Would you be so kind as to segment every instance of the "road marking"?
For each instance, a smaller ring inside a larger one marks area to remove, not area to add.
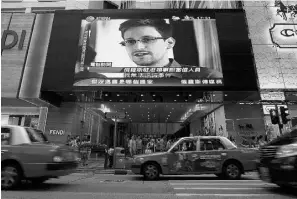
[[[183,197],[200,196],[211,196],[228,197],[254,197],[261,196],[259,197],[276,196],[273,194],[206,194],[200,193],[202,194],[194,193],[179,193],[175,195],[178,196]]]
[[[232,185],[237,186],[251,186],[268,185],[272,185],[274,184],[264,183],[247,183],[243,184],[233,183],[170,183],[170,185],[175,186],[183,186],[181,185],[188,186],[196,186],[194,185],[201,186],[205,185],[222,186],[234,186]]]
[[[219,190],[217,189],[222,190],[248,190],[263,189],[262,187],[260,188],[261,187],[246,188],[247,187],[239,188],[235,188],[223,187],[225,188],[219,187],[221,188],[215,187],[175,187],[172,189],[181,190]]]
[[[261,180],[256,179],[258,180],[218,180],[214,179],[212,180],[181,180],[184,182],[191,182],[196,181],[200,182],[198,181],[209,182],[222,182],[226,183],[231,182],[242,182],[240,183],[249,182],[264,182]],[[177,182],[180,182],[180,179],[179,181],[175,180],[170,180],[168,181],[173,183]]]

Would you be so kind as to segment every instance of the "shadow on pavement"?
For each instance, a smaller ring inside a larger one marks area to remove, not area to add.
[[[64,189],[66,185],[68,189],[69,187],[70,186],[75,186],[67,183],[49,183],[45,182],[40,184],[32,184],[31,182],[25,181],[19,186],[19,187],[11,191],[52,191],[58,189],[60,190],[63,186]]]
[[[200,175],[194,176],[179,176],[181,175],[174,176],[170,175],[172,176],[160,176],[160,179],[156,181],[160,181],[177,180],[214,180],[212,181],[221,180],[225,180],[218,177],[214,175],[215,176],[198,176]],[[257,179],[252,179],[246,176],[242,176],[240,180],[244,181],[245,180],[259,180]],[[143,180],[145,179],[141,176],[137,176],[132,178],[134,180],[144,181]],[[231,179],[230,181],[232,181]]]
[[[288,196],[290,197],[295,196],[296,198],[297,194],[297,189],[295,188],[289,188],[273,187],[268,187],[270,188],[266,188],[266,190],[273,194],[283,196]]]

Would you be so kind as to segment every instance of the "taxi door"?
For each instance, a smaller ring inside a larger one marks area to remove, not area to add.
[[[172,151],[168,154],[168,168],[169,174],[193,174],[195,173],[194,168],[194,162],[195,158],[197,155],[197,146],[196,148],[197,139],[195,138],[188,138],[190,139],[185,139],[176,144]]]
[[[194,171],[197,173],[214,173],[219,172],[222,166],[222,164],[225,158],[224,147],[221,142],[219,138],[199,138],[198,145],[198,150],[196,160],[195,158]]]

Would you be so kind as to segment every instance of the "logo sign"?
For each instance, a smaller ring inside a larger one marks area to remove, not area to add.
[[[261,93],[261,99],[267,101],[281,101],[285,100],[285,96],[283,92],[268,92],[264,93]]]
[[[272,28],[269,29],[271,40],[274,45],[280,48],[297,48],[297,24],[293,22],[296,16],[297,12],[297,4],[294,5],[292,4],[285,5],[281,0],[276,0],[275,3],[275,7],[277,8],[276,12],[276,16],[280,17],[286,22],[290,20],[292,22],[284,23],[275,23]]]
[[[264,105],[262,106],[264,115],[270,115],[270,110],[275,110],[275,105]],[[278,113],[279,111],[280,113],[279,108],[283,106],[283,107],[287,108],[287,106],[285,105],[277,105],[278,109]]]
[[[272,28],[269,29],[271,40],[277,47],[282,48],[297,48],[297,24],[295,23],[275,23]]]
[[[10,49],[17,45],[18,42],[18,48],[20,51],[23,47],[26,34],[26,31],[24,30],[22,30],[20,37],[20,39],[16,31],[10,30],[4,30],[2,35],[1,42],[1,50],[8,49]],[[11,42],[10,43],[6,43],[7,38],[8,36],[13,38]]]
[[[105,118],[110,119],[124,119],[126,116],[127,115],[123,112],[109,112],[105,113]]]
[[[281,17],[286,21],[288,20],[288,16],[290,18],[295,18],[297,13],[297,4],[293,5],[292,4],[288,5],[286,5],[280,0],[276,0],[275,3],[275,7],[279,8],[277,9],[277,13],[276,14]]]
[[[49,130],[49,134],[52,135],[58,135],[62,136],[65,135],[65,131],[63,130]]]

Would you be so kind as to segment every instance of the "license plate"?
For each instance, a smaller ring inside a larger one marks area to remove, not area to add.
[[[261,179],[264,181],[270,182],[270,178],[269,169],[265,167],[260,167],[259,170]]]

